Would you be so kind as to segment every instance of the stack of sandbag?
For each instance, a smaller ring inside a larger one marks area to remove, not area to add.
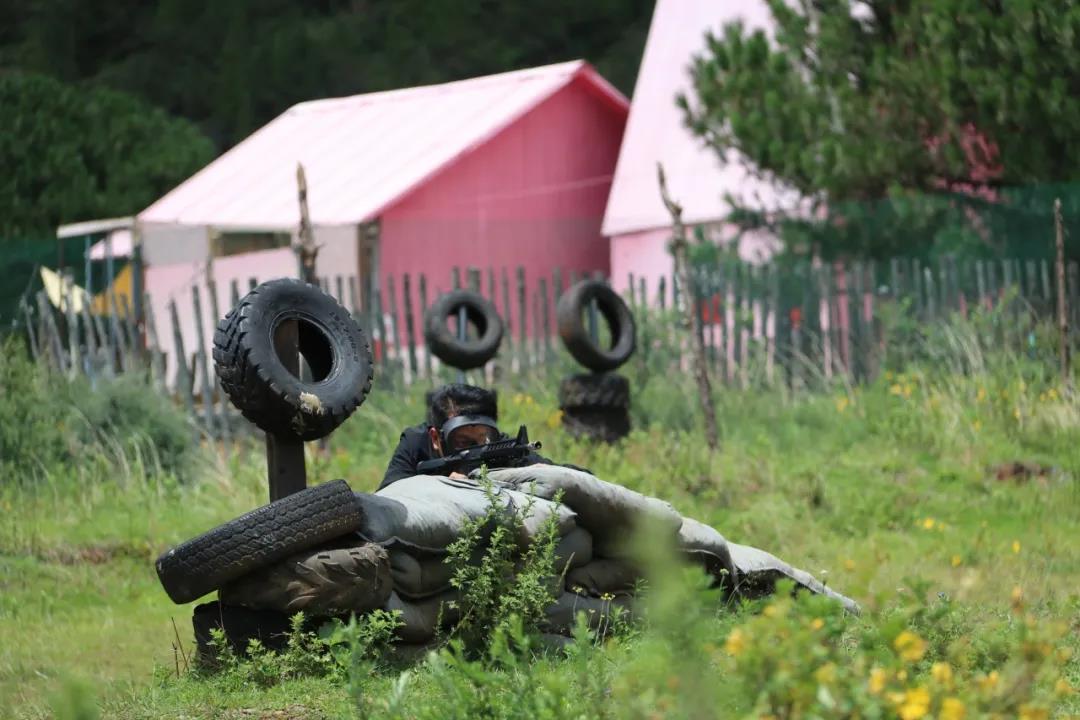
[[[366,541],[386,548],[393,588],[384,605],[386,609],[399,611],[402,624],[397,633],[401,640],[408,643],[423,643],[432,639],[441,627],[453,624],[458,618],[457,593],[451,586],[452,568],[446,561],[448,547],[461,537],[468,524],[487,515],[493,502],[499,513],[516,514],[521,520],[517,543],[523,550],[530,545],[550,519],[554,516],[559,540],[555,551],[561,568],[571,569],[588,563],[592,554],[592,537],[577,526],[576,515],[568,506],[497,484],[486,488],[476,481],[435,476],[417,476],[398,481],[374,494],[356,494],[364,509],[365,521],[361,534]]]

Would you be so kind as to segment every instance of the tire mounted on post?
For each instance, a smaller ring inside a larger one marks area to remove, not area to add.
[[[244,416],[260,428],[279,437],[294,437],[307,441],[325,437],[348,418],[364,400],[371,389],[373,366],[369,339],[347,311],[330,296],[317,287],[294,279],[278,279],[260,285],[251,291],[218,324],[214,337],[213,360],[223,389]],[[299,350],[310,371],[310,378],[302,379],[289,371],[278,356],[274,342],[275,334],[287,319],[298,322]]]
[[[424,317],[424,334],[429,350],[446,364],[461,370],[468,370],[480,367],[495,357],[502,339],[504,328],[503,323],[492,303],[474,291],[458,288],[437,298]],[[467,322],[477,328],[478,339],[473,340],[461,340],[452,333],[448,324],[449,318],[458,318],[460,310],[464,310]]]
[[[246,574],[264,567],[295,553],[359,530],[364,522],[363,508],[344,479],[305,489],[251,511],[171,549],[157,559],[155,566],[160,581],[170,598],[178,604],[192,601]]]
[[[584,280],[569,288],[559,299],[556,310],[559,335],[568,351],[581,365],[595,372],[612,371],[627,361],[634,351],[636,344],[636,326],[630,310],[623,299],[605,282],[598,280]],[[611,334],[611,348],[604,348],[590,336],[584,317],[585,312],[592,301],[596,302],[598,311],[609,325]]]

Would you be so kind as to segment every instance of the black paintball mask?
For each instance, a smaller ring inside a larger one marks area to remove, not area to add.
[[[482,415],[459,415],[450,418],[443,425],[439,432],[444,451],[448,453],[453,453],[468,447],[490,443],[496,441],[501,435],[495,420],[490,417]]]

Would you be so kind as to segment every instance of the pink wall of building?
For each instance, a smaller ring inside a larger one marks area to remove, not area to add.
[[[428,279],[428,301],[452,287],[452,267],[478,267],[483,271],[482,288],[487,295],[487,268],[506,269],[513,289],[516,267],[524,266],[529,292],[537,288],[540,277],[550,278],[557,267],[564,272],[609,271],[609,243],[601,234],[601,223],[627,114],[627,110],[580,78],[532,109],[509,127],[382,213],[378,267],[384,288],[386,276],[393,276],[400,292],[402,274],[413,275],[413,306],[419,308],[416,276],[423,273]],[[519,326],[516,295],[512,292],[511,326],[516,335]],[[500,313],[504,313],[500,274],[496,296]]]

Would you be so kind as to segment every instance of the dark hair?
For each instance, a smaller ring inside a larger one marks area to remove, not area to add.
[[[497,395],[496,391],[459,383],[445,385],[429,392],[426,397],[426,403],[428,407],[428,421],[434,427],[441,428],[450,417],[464,414],[485,415],[497,421]]]

